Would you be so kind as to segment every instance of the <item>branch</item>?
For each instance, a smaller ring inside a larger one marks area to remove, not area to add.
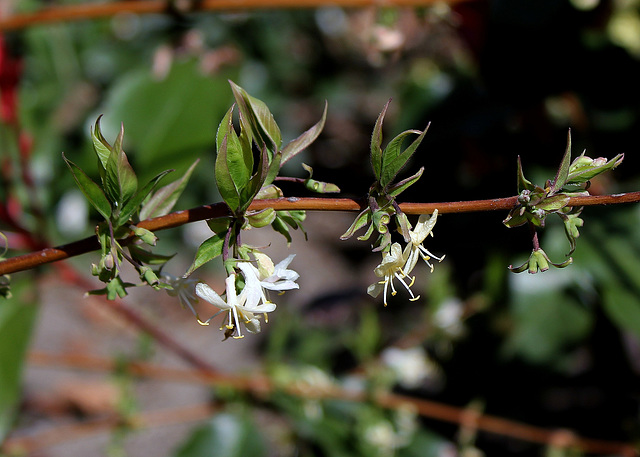
[[[82,240],[54,248],[48,248],[0,261],[0,276],[30,269],[49,263],[66,259],[98,249],[99,245],[96,237],[89,237]],[[365,201],[345,198],[302,198],[291,197],[275,199],[255,200],[248,209],[255,210],[270,208],[278,210],[341,211],[357,212],[365,208]],[[517,196],[484,200],[432,203],[401,203],[400,207],[405,214],[430,214],[437,208],[440,214],[506,210],[512,209],[517,202]],[[177,227],[192,222],[228,215],[229,213],[224,202],[180,211],[140,222],[137,226],[153,231]],[[571,197],[568,206],[589,206],[640,202],[640,191],[620,194],[578,197]]]
[[[173,4],[170,0],[141,0],[137,1],[123,1],[108,3],[97,3],[48,7],[32,13],[18,14],[0,20],[0,31],[20,29],[36,25],[105,18],[124,13],[139,14],[165,14],[170,12]],[[256,9],[291,9],[316,8],[330,5],[348,8],[358,8],[372,6],[390,6],[407,7],[426,6],[441,2],[442,0],[307,0],[270,0],[266,2],[262,0],[202,0],[199,2],[195,1],[181,13],[189,12],[190,8],[194,11],[234,11]],[[447,0],[448,4],[461,3],[468,0]]]
[[[374,394],[372,398],[370,393],[343,389],[339,387],[319,388],[295,382],[283,387],[275,384],[267,377],[256,373],[247,375],[229,375],[211,374],[189,370],[164,367],[148,363],[132,362],[125,367],[134,375],[147,378],[160,379],[167,381],[188,382],[206,385],[225,386],[252,393],[262,397],[281,389],[290,394],[301,398],[330,399],[358,402],[372,401],[385,408],[392,409],[403,409],[408,406],[424,417],[444,422],[454,423],[464,427],[469,427],[486,432],[534,443],[562,448],[577,448],[586,453],[631,456],[637,455],[634,446],[627,443],[583,438],[566,429],[551,430],[469,410],[429,400],[413,398],[409,396],[390,393]],[[42,366],[67,367],[102,372],[115,370],[115,363],[109,359],[73,354],[64,354],[60,355],[42,352],[34,352],[29,355],[29,363]]]

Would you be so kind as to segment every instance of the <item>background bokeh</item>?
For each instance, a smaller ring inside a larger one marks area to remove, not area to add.
[[[96,171],[88,130],[101,113],[105,138],[112,140],[123,122],[127,155],[142,181],[170,167],[183,172],[197,157],[201,160],[176,210],[220,201],[213,180],[216,126],[233,101],[228,78],[268,104],[288,141],[316,123],[327,99],[330,108],[324,132],[312,147],[285,167],[285,175],[306,177],[301,161],[314,166],[314,178],[339,184],[345,196],[362,197],[374,179],[368,163],[370,131],[386,100],[393,98],[385,123],[385,139],[409,128],[430,129],[405,176],[424,166],[424,177],[401,196],[403,201],[432,202],[508,197],[516,193],[516,159],[520,155],[527,178],[539,184],[554,176],[571,127],[574,156],[586,149],[590,157],[626,155],[621,167],[593,182],[591,193],[610,194],[640,189],[636,132],[640,125],[640,3],[636,1],[480,0],[418,8],[314,9],[135,16],[127,13],[108,19],[35,26],[3,34],[7,51],[23,65],[18,94],[20,128],[30,137],[30,166],[37,195],[20,190],[19,183],[4,183],[0,196],[17,198],[25,228],[56,245],[91,235],[95,222],[61,157],[61,151],[91,174]],[[588,438],[634,443],[640,438],[640,241],[638,205],[587,208],[572,267],[533,275],[508,273],[507,265],[523,263],[531,249],[526,228],[509,230],[501,224],[506,214],[492,212],[441,216],[427,249],[447,257],[431,275],[423,265],[413,286],[422,299],[411,303],[400,290],[387,307],[365,295],[380,255],[370,252],[368,242],[338,241],[352,220],[349,214],[308,213],[308,242],[298,233],[289,251],[282,237],[263,228],[246,239],[265,247],[275,261],[297,252],[292,267],[301,273],[300,289],[278,298],[279,307],[262,334],[223,343],[216,327],[202,328],[174,300],[160,292],[136,291],[124,302],[226,373],[266,372],[285,382],[351,382],[399,392],[550,429],[568,429]],[[260,398],[206,386],[138,379],[125,371],[99,374],[73,371],[27,358],[22,391],[0,396],[13,409],[15,422],[0,424],[10,440],[77,422],[192,404],[215,404],[220,407],[211,420],[138,430],[120,427],[54,443],[36,455],[276,455],[327,456],[350,455],[581,455],[427,418],[406,418],[367,404],[301,401],[283,394]],[[55,266],[38,272],[13,274],[15,305],[38,304],[30,352],[87,355],[182,366],[182,362],[83,295],[83,289],[68,286]],[[206,224],[193,224],[161,233],[160,251],[178,254],[166,269],[179,276],[187,268],[199,243],[208,236]],[[560,224],[550,222],[541,243],[554,261],[563,261],[569,249]],[[16,159],[16,137],[4,126],[0,156],[6,163]],[[2,1],[13,13],[73,2]],[[206,265],[200,277],[221,291],[224,279],[220,265]],[[228,426],[244,437],[242,446],[223,453]],[[88,277],[92,253],[66,263]],[[283,183],[285,195],[306,196],[304,189]],[[12,353],[6,329],[0,335],[3,353]],[[0,310],[0,328],[21,328],[7,321]]]

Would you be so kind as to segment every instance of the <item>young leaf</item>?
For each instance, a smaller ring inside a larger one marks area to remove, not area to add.
[[[222,254],[226,233],[222,232],[215,235],[204,241],[198,248],[194,261],[186,273],[186,276],[190,275],[194,271],[209,261]]]
[[[242,88],[229,80],[234,96],[239,107],[240,112],[245,115],[252,128],[253,136],[260,138],[271,154],[275,153],[281,146],[282,142],[280,130],[267,106],[263,101],[251,96]]]
[[[383,169],[381,170],[380,185],[383,189],[388,186],[412,156],[422,141],[429,127],[428,124],[424,131],[410,130],[403,132],[395,137],[387,146],[382,154]],[[419,136],[402,152],[402,144],[405,138],[411,134],[415,134]]]
[[[517,190],[519,195],[523,190],[529,190],[531,191],[535,189],[534,185],[524,177],[520,156],[517,156]]]
[[[142,203],[155,188],[162,177],[174,170],[165,170],[154,177],[130,199],[124,203],[116,222],[116,226],[120,226],[128,222],[139,208]]]
[[[227,157],[227,135],[225,135],[218,149],[217,154],[215,168],[215,174],[216,184],[223,199],[232,211],[233,213],[238,209],[240,202],[240,196],[236,188],[231,175],[229,171]]]
[[[326,118],[328,106],[328,102],[325,102],[325,107],[321,119],[313,126],[298,137],[287,144],[282,151],[281,167],[289,160],[300,152],[307,148],[311,144],[315,141],[321,132],[323,130]]]
[[[377,120],[372,134],[371,143],[371,161],[374,174],[377,180],[380,181],[383,161],[382,156],[382,151],[381,147],[382,141],[382,130],[383,122],[386,112],[391,101],[390,99],[385,105]]]
[[[187,170],[182,177],[159,189],[145,202],[140,211],[140,219],[142,220],[165,215],[169,213],[184,190],[189,179],[199,160],[198,158]]]
[[[111,204],[102,190],[84,171],[75,164],[66,158],[63,152],[62,156],[73,175],[75,181],[82,192],[96,210],[107,220],[111,217],[112,211]]]
[[[107,162],[105,170],[105,177],[103,181],[104,188],[107,195],[111,202],[116,204],[121,207],[134,195],[137,189],[138,185],[136,174],[129,163],[126,155],[122,149],[122,142],[124,131],[123,125],[120,131]]]
[[[567,145],[566,150],[558,170],[552,184],[551,189],[549,194],[552,195],[559,191],[564,186],[567,181],[569,175],[569,171],[571,160],[571,132],[569,128],[567,139]]]
[[[394,197],[400,194],[410,186],[414,184],[422,175],[424,171],[424,167],[421,167],[418,172],[413,175],[412,176],[401,181],[388,188],[388,196]]]
[[[102,115],[100,115],[97,119],[92,132],[91,135],[94,150],[99,159],[101,166],[102,170],[106,169],[108,159],[111,153],[112,148],[101,133],[100,122]]]

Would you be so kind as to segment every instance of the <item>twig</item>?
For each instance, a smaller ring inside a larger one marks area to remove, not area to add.
[[[19,14],[0,20],[0,31],[20,29],[37,25],[103,18],[125,13],[136,14],[161,14],[169,12],[169,1],[147,0],[138,1],[123,1],[107,3],[97,3],[60,6],[44,8],[33,13]],[[194,3],[194,9],[200,11],[234,11],[256,9],[291,9],[314,8],[325,6],[338,6],[346,8],[358,8],[372,6],[390,6],[407,7],[426,6],[441,2],[442,0],[306,0],[266,0],[202,0]],[[448,5],[459,3],[470,0],[447,0]]]
[[[90,237],[55,248],[48,248],[0,261],[0,275],[8,274],[26,270],[49,263],[66,259],[98,249],[99,247],[96,237]],[[361,211],[364,207],[364,200],[341,198],[302,198],[291,197],[275,199],[254,200],[249,209],[256,210],[271,208],[278,210],[345,211]],[[404,203],[399,206],[407,214],[430,214],[437,208],[440,214],[504,210],[510,209],[517,203],[517,197],[512,197],[484,200],[432,203]],[[153,231],[177,227],[188,223],[227,215],[228,211],[224,202],[176,212],[140,222],[138,226]],[[640,192],[598,196],[570,197],[569,206],[588,206],[640,202]]]
[[[581,437],[566,429],[551,430],[522,423],[499,417],[477,413],[473,415],[473,424],[469,424],[469,410],[429,400],[412,398],[408,396],[390,393],[369,394],[362,392],[342,389],[338,387],[325,389],[294,383],[284,387],[276,385],[267,377],[256,373],[244,376],[223,376],[190,370],[161,367],[153,364],[134,362],[126,366],[131,373],[138,376],[171,381],[196,383],[205,385],[228,386],[262,396],[280,390],[302,398],[327,399],[336,399],[356,402],[373,401],[382,407],[396,410],[409,408],[414,410],[423,417],[464,426],[471,425],[481,431],[529,442],[566,448],[576,448],[586,453],[631,456],[639,455],[636,448],[628,443],[592,439]],[[81,355],[62,354],[60,355],[42,352],[34,352],[29,355],[29,363],[43,366],[68,367],[93,371],[112,371],[115,367],[114,362],[108,359]]]

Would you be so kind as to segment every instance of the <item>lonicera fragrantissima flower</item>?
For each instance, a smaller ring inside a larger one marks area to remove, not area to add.
[[[407,260],[405,253],[408,254],[407,250],[403,251],[399,243],[393,243],[389,251],[383,255],[383,260],[374,270],[375,275],[384,279],[369,286],[367,291],[371,296],[376,297],[384,290],[384,306],[387,306],[387,292],[390,285],[393,295],[397,294],[393,282],[394,279],[398,279],[408,291],[411,296],[412,301],[416,300],[420,297],[414,295],[410,288],[413,285],[414,279],[408,284],[403,280],[407,275],[403,268]]]
[[[220,329],[226,328],[225,335],[228,337],[237,331],[237,335],[233,338],[243,338],[240,327],[240,321],[250,333],[256,333],[260,332],[260,322],[258,318],[255,314],[261,314],[271,312],[276,309],[276,304],[269,302],[259,304],[260,299],[263,295],[262,289],[256,277],[252,275],[245,276],[245,285],[239,296],[236,291],[236,273],[231,273],[226,280],[226,301],[219,296],[211,287],[204,283],[198,283],[196,286],[196,293],[199,297],[220,309],[220,311],[206,321],[201,323],[207,326],[210,320],[221,312],[227,312],[229,316],[229,323]]]
[[[417,262],[420,256],[426,262],[432,273],[434,269],[433,265],[428,261],[433,258],[441,262],[445,256],[438,257],[426,249],[422,244],[429,234],[433,235],[432,231],[437,219],[438,211],[437,208],[430,217],[427,215],[421,215],[414,230],[409,230],[411,242],[405,247],[404,255],[407,259],[403,270],[408,275],[411,273]]]
[[[195,293],[195,288],[199,280],[195,278],[186,277],[179,277],[179,278],[169,274],[165,274],[161,277],[166,283],[172,287],[172,289],[167,289],[167,294],[174,297],[177,296],[183,308],[189,308],[199,321],[199,317],[193,305],[199,301]]]

